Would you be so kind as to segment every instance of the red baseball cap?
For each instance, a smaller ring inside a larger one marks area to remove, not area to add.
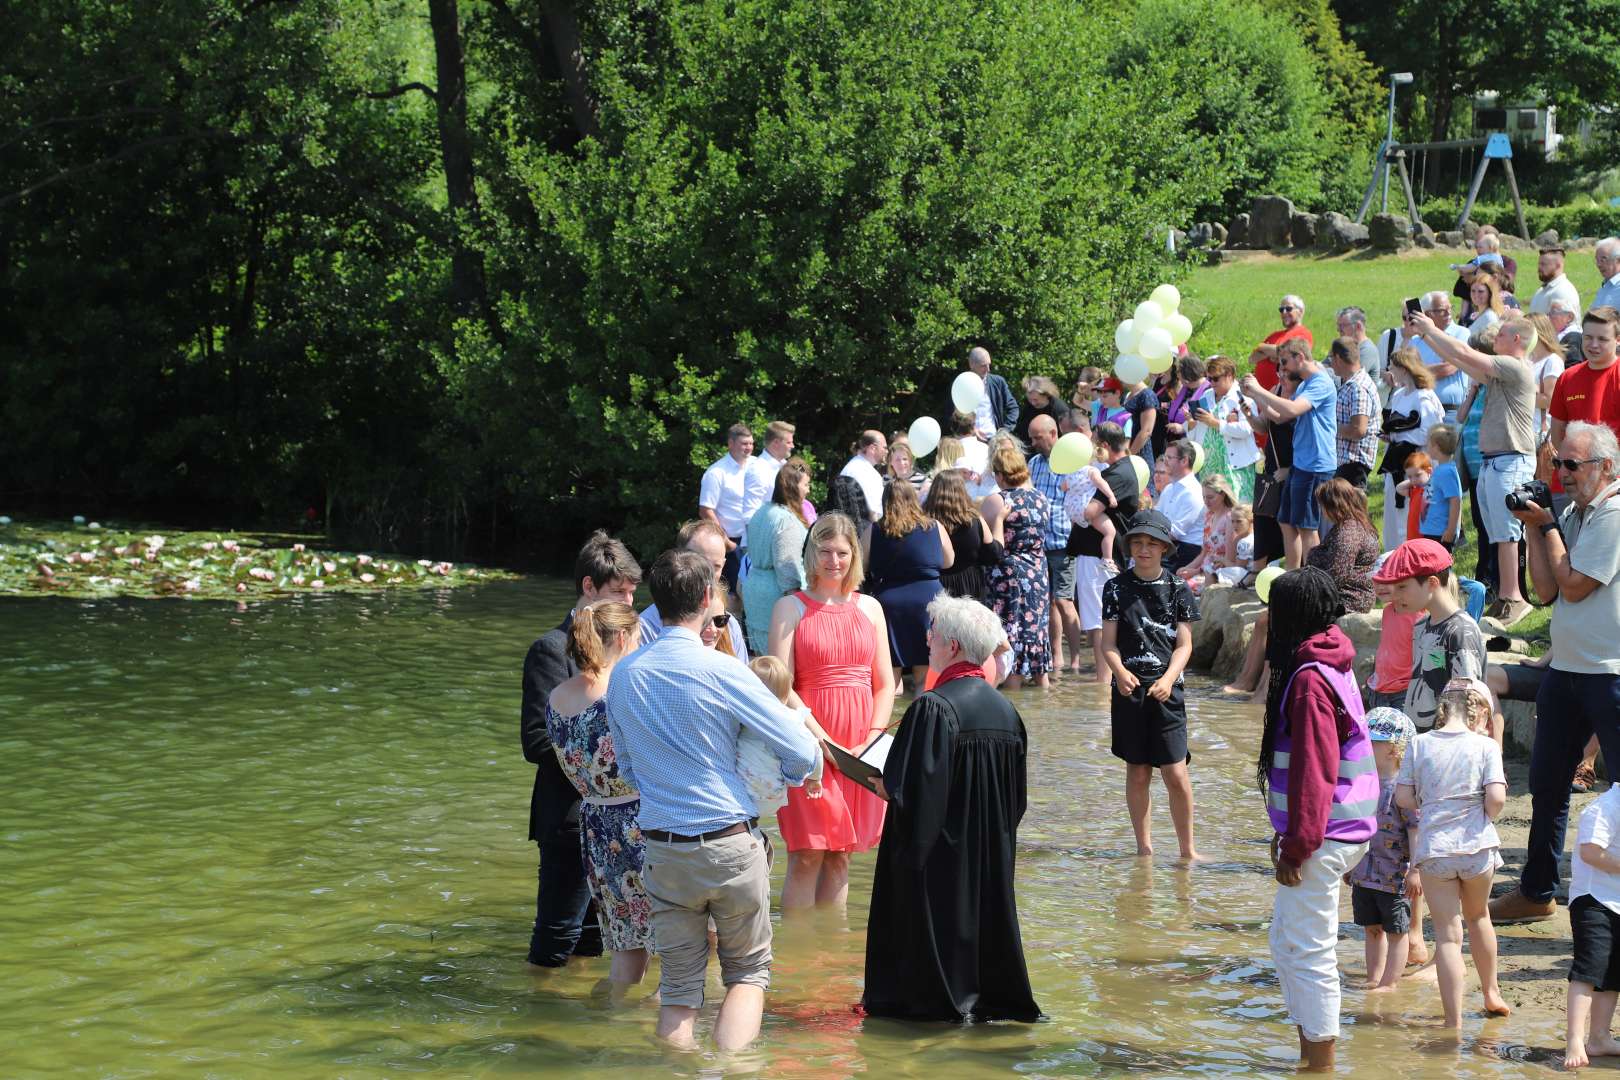
[[[1107,392],[1121,392],[1123,389],[1123,383],[1115,376],[1108,376],[1099,383],[1100,391]]]
[[[1424,538],[1405,541],[1393,550],[1373,578],[1375,582],[1389,584],[1415,578],[1425,578],[1451,568],[1453,564],[1452,555],[1438,542]]]

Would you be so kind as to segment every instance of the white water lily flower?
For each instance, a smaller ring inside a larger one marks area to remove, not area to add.
[[[321,579],[315,579],[310,583],[311,587],[317,589],[324,588],[325,582]]]
[[[74,525],[84,525],[86,522],[86,518],[82,515],[74,515],[73,520]]]
[[[195,591],[201,588],[201,579],[193,578],[182,583],[182,588],[186,591]]]
[[[99,522],[92,521],[88,524],[87,528],[92,531],[99,530],[101,526]]]
[[[371,573],[363,573],[359,576],[359,580],[368,584],[375,582],[375,575]]]
[[[12,524],[12,519],[8,516],[0,515],[0,526],[8,526]]]

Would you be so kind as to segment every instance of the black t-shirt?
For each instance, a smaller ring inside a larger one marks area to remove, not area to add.
[[[1116,645],[1125,668],[1141,679],[1157,679],[1167,670],[1175,645],[1177,623],[1200,621],[1198,603],[1185,581],[1163,569],[1157,579],[1145,581],[1133,570],[1126,570],[1103,585],[1102,620],[1117,622]]]
[[[1152,388],[1145,387],[1123,400],[1122,405],[1131,415],[1133,425],[1132,432],[1132,442],[1142,429],[1145,415],[1149,413],[1157,413],[1160,403]],[[1150,470],[1154,462],[1154,440],[1151,436],[1143,446],[1140,454],[1149,466]],[[1159,426],[1155,424],[1156,432]]]
[[[1114,523],[1117,543],[1122,541],[1127,523],[1139,508],[1140,498],[1135,471],[1128,457],[1124,457],[1102,469],[1102,477],[1114,494],[1117,506],[1108,512]],[[1065,554],[1072,556],[1081,555],[1103,559],[1101,535],[1095,528],[1081,527],[1077,521],[1071,532]],[[1106,507],[1107,500],[1098,494],[1093,499]],[[1109,552],[1108,556],[1119,560],[1123,556]]]

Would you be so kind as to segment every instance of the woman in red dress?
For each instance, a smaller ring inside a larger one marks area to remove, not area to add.
[[[877,601],[856,591],[863,574],[856,524],[845,514],[828,512],[817,519],[808,536],[806,566],[808,588],[785,596],[774,606],[769,637],[770,652],[789,666],[795,691],[830,737],[854,753],[889,726],[895,691],[883,611]],[[782,902],[784,912],[817,904],[844,904],[847,898],[849,853],[874,848],[881,837],[885,803],[837,771],[829,759],[822,798],[809,800],[800,788],[788,788],[788,802],[778,813],[778,826],[789,852]]]

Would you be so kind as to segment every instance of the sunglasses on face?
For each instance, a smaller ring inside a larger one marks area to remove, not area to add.
[[[1563,459],[1555,457],[1550,460],[1554,468],[1572,472],[1577,471],[1582,465],[1594,462],[1601,459]]]
[[[711,621],[712,626],[717,629],[724,629],[728,624],[731,617],[731,613],[725,612],[720,614],[712,616]]]
[[[1293,306],[1283,305],[1278,308],[1279,313],[1287,313],[1296,310]]]

